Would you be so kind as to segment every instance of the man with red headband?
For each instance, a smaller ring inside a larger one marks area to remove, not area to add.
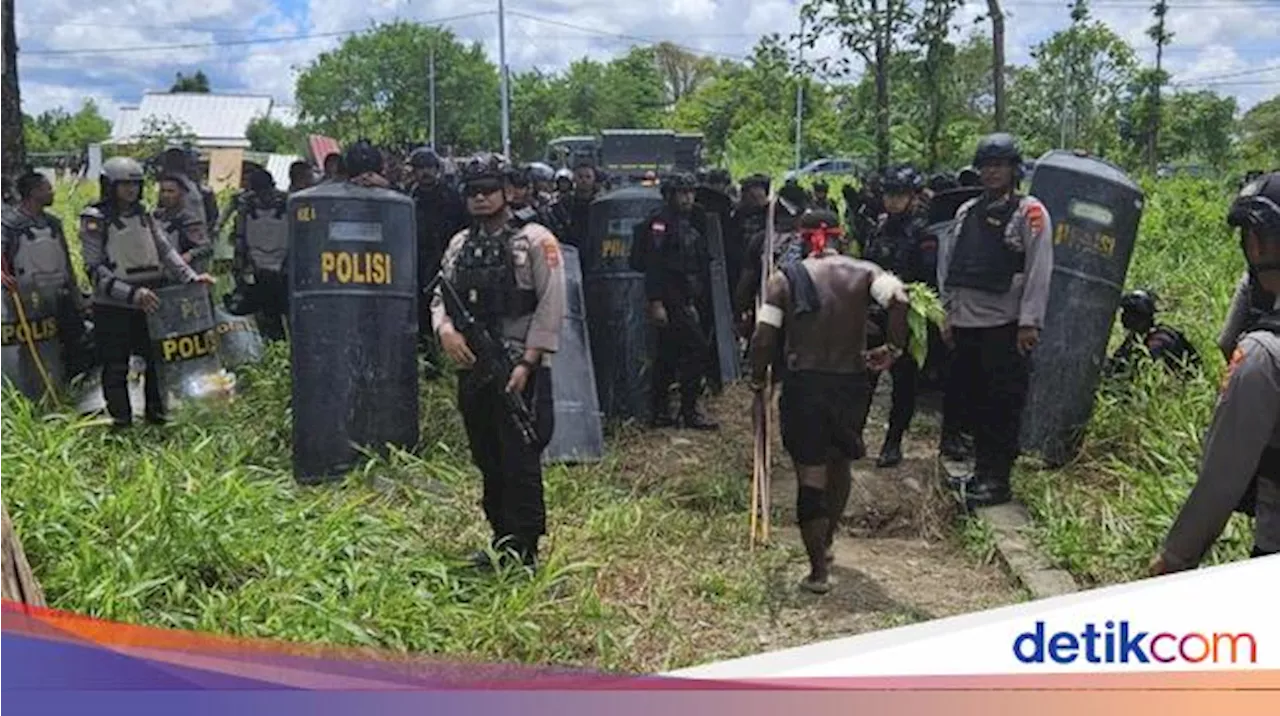
[[[858,415],[868,387],[867,370],[885,371],[902,354],[907,338],[907,298],[903,282],[873,263],[842,255],[833,248],[840,233],[838,217],[828,211],[808,211],[800,219],[800,231],[807,248],[806,258],[783,266],[768,282],[751,347],[751,377],[754,389],[763,390],[767,371],[780,350],[779,370],[783,373],[779,412],[783,445],[792,458],[798,479],[797,516],[811,569],[800,588],[819,595],[829,591],[829,551],[839,516],[849,498],[851,462],[865,455]],[[868,313],[873,301],[888,310],[888,338],[885,345],[866,351]]]

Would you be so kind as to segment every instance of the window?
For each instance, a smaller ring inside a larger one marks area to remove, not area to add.
[[[1072,199],[1068,207],[1068,212],[1071,217],[1085,220],[1105,228],[1113,227],[1114,214],[1106,207],[1090,202]]]

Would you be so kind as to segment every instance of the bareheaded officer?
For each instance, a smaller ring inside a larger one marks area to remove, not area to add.
[[[546,531],[541,455],[554,429],[550,358],[557,349],[566,305],[566,285],[559,243],[547,228],[535,222],[516,223],[505,197],[508,162],[500,155],[480,154],[460,166],[462,187],[472,224],[451,238],[442,259],[441,274],[452,284],[468,312],[508,354],[514,366],[509,375],[477,386],[474,347],[454,324],[464,317],[449,314],[440,287],[433,292],[431,306],[432,324],[444,351],[459,368],[458,400],[473,459],[483,476],[483,509],[493,532],[492,547],[503,562],[513,560],[534,567],[540,538]],[[519,393],[534,416],[537,444],[527,444],[512,418],[502,392]],[[473,555],[473,565],[483,568],[495,566],[487,550]]]
[[[197,274],[181,257],[177,249],[164,238],[162,231],[142,203],[143,167],[129,157],[115,157],[104,162],[100,182],[101,201],[84,209],[80,217],[80,235],[87,274],[94,285],[93,302],[95,337],[102,363],[102,391],[115,430],[131,427],[133,415],[127,384],[130,355],[140,355],[145,361],[145,419],[151,423],[166,423],[165,408],[146,318],[161,302],[154,291],[170,277],[184,283],[198,281],[212,285],[216,280],[208,274]]]
[[[289,293],[287,273],[289,236],[287,206],[288,194],[277,189],[270,174],[261,169],[252,169],[249,176],[249,190],[242,194],[237,204],[233,235],[235,248],[233,265],[251,305],[255,307],[263,336],[269,340],[283,340],[289,308]]]
[[[973,426],[975,441],[975,468],[968,482],[966,502],[971,508],[1010,501],[1010,474],[1017,455],[1021,413],[1028,389],[1030,355],[1039,340],[1048,301],[1053,261],[1050,216],[1040,200],[1016,192],[1022,158],[1015,138],[999,132],[979,141],[974,160],[984,188],[983,194],[959,207],[955,229],[939,242],[938,283],[946,315],[942,337],[954,350],[944,412],[967,411],[964,422]],[[944,416],[944,423],[959,424],[955,416]]]
[[[1170,530],[1159,553],[1153,560],[1149,571],[1155,575],[1196,568],[1236,510],[1255,517],[1254,557],[1280,553],[1280,304],[1274,304],[1235,345],[1205,445],[1197,481]],[[1228,215],[1228,225],[1240,229],[1240,241],[1250,274],[1270,295],[1280,295],[1280,171],[1262,177],[1243,187]]]

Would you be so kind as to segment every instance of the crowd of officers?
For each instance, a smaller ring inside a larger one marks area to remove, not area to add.
[[[889,424],[876,465],[898,465],[923,376],[909,355],[906,284],[919,281],[938,290],[947,318],[931,338],[931,364],[945,375],[941,455],[958,461],[973,457],[973,474],[955,482],[971,508],[1008,502],[1031,353],[1044,326],[1053,258],[1051,218],[1041,201],[1018,191],[1024,165],[1015,139],[998,133],[980,141],[970,170],[926,179],[909,166],[898,166],[844,191],[845,217],[821,180],[808,191],[791,179],[778,189],[770,228],[771,178],[751,175],[735,186],[723,169],[662,178],[663,207],[636,225],[630,265],[645,276],[646,313],[658,333],[651,425],[713,430],[718,425],[697,407],[708,378],[717,381],[707,216],[718,213],[730,299],[753,386],[762,391],[769,371],[782,388],[779,406],[783,442],[798,472],[797,512],[811,567],[803,587],[818,594],[828,590],[829,549],[850,485],[849,463],[866,455],[862,436],[874,390],[886,372],[893,383]],[[280,192],[266,170],[249,165],[231,213],[220,218],[188,151],[169,150],[158,166],[159,207],[149,212],[141,201],[145,167],[130,158],[112,158],[103,165],[100,200],[80,215],[81,255],[94,290],[84,297],[75,285],[62,226],[49,212],[53,187],[33,171],[16,181],[19,202],[4,211],[4,282],[10,288],[29,281],[63,291],[67,356],[84,355],[80,317],[90,316],[108,412],[119,430],[133,424],[126,382],[130,354],[147,360],[146,420],[166,421],[145,316],[159,305],[155,290],[166,281],[211,283],[212,239],[233,220],[235,290],[224,299],[233,314],[256,313],[264,336],[283,339],[288,311],[288,195],[325,181],[400,191],[415,201],[421,289],[420,345],[433,366],[443,352],[460,370],[458,402],[475,462],[484,476],[483,509],[494,534],[490,547],[472,556],[480,568],[508,558],[532,566],[546,525],[540,457],[553,432],[551,356],[557,349],[567,299],[560,245],[582,246],[587,239],[589,206],[605,187],[591,164],[557,172],[542,164],[513,166],[501,155],[482,154],[454,164],[424,146],[402,161],[360,141],[343,154],[325,157],[322,177],[301,161],[290,168],[290,190]],[[1280,175],[1271,174],[1248,185],[1230,214],[1248,262],[1221,345],[1232,366],[1209,438],[1200,479],[1152,570],[1156,573],[1195,566],[1234,508],[1246,504],[1258,520],[1256,555],[1280,550],[1280,308]],[[1184,369],[1199,358],[1181,333],[1155,323],[1155,297],[1146,290],[1124,296],[1122,321],[1131,334],[1112,360],[1112,370],[1122,370],[1140,349]],[[975,194],[954,213],[953,231],[926,232],[931,196],[967,185]],[[490,331],[513,365],[508,376],[481,375],[471,323]],[[534,415],[535,436],[520,432],[503,394],[518,394]],[[463,306],[450,306],[435,276],[448,280]],[[678,385],[679,411],[670,413],[671,386]],[[764,260],[777,269],[766,282]]]

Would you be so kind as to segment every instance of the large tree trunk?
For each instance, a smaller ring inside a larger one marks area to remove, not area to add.
[[[998,0],[988,0],[988,5],[993,31],[993,86],[995,109],[995,132],[1005,131],[1006,126],[1005,103],[1005,55],[1004,18]]]
[[[21,543],[14,530],[6,507],[0,506],[2,514],[2,524],[3,600],[17,602],[27,606],[40,607],[46,606],[42,589],[35,578],[27,561]],[[12,0],[7,0],[8,5],[12,6]]]
[[[6,178],[15,178],[20,174],[25,163],[25,147],[23,133],[17,63],[17,47],[14,14],[14,0],[3,0],[3,87],[0,116],[0,127],[4,149],[1,171]]]

